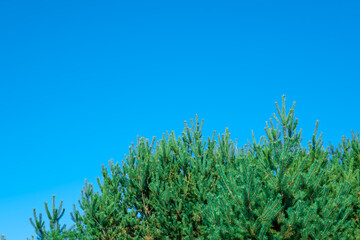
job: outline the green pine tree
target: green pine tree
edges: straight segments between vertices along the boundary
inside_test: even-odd
[[[41,212],[38,217],[35,210],[37,209],[33,209],[34,216],[34,220],[30,217],[30,221],[35,230],[36,235],[36,239],[41,240],[59,240],[76,239],[76,234],[75,230],[73,230],[75,226],[73,226],[69,229],[66,229],[66,225],[61,225],[60,220],[63,216],[65,211],[62,207],[63,201],[60,202],[60,206],[57,208],[55,205],[55,195],[53,195],[52,211],[49,210],[47,202],[45,202],[45,208],[49,222],[50,228],[48,231],[45,226],[45,222],[42,218]],[[34,240],[34,235],[30,238]]]
[[[150,145],[148,140],[138,138],[137,146],[132,145],[129,149],[130,153],[121,167],[117,164],[113,165],[110,161],[111,176],[106,168],[102,169],[103,183],[98,179],[101,193],[94,193],[92,184],[86,184],[82,194],[80,205],[85,215],[80,216],[79,211],[74,211],[78,218],[72,217],[78,224],[77,228],[86,239],[190,239],[206,237],[208,226],[203,221],[202,204],[206,204],[208,193],[215,190],[215,183],[219,177],[214,170],[217,160],[214,156],[215,140],[209,138],[206,146],[202,139],[201,128],[196,117],[196,126],[190,128],[186,126],[181,138],[176,139],[173,131],[166,141],[165,134],[153,150],[155,137]]]
[[[102,167],[102,179],[96,179],[101,191],[95,192],[92,184],[86,182],[79,201],[80,210],[74,207],[71,217],[75,224],[69,229],[59,223],[64,213],[61,202],[59,209],[55,207],[54,196],[52,214],[45,203],[45,207],[50,223],[50,230],[45,229],[41,214],[37,217],[35,210],[33,224],[38,239],[81,239],[85,240],[98,239],[179,239],[350,239],[359,234],[359,162],[360,155],[359,138],[353,137],[351,141],[345,140],[336,151],[331,147],[324,149],[321,135],[317,138],[318,121],[312,139],[306,148],[301,146],[301,131],[296,131],[298,121],[294,119],[294,105],[286,115],[284,95],[282,109],[276,104],[278,116],[274,115],[275,119],[279,124],[276,128],[271,118],[265,129],[266,135],[257,142],[253,134],[253,142],[237,150],[237,143],[232,141],[228,129],[215,140],[215,133],[205,141],[202,135],[203,122],[200,124],[196,115],[195,123],[191,120],[192,128],[187,127],[187,122],[181,136],[176,139],[175,132],[164,134],[162,139],[157,142],[138,137],[137,144],[129,147],[129,154],[121,164],[110,161],[109,168]]]
[[[234,162],[229,162],[230,166],[218,165],[217,168],[221,176],[221,182],[222,195],[214,196],[211,206],[206,206],[208,219],[213,223],[213,237],[223,239],[347,239],[350,235],[349,227],[351,223],[348,217],[351,213],[351,206],[352,199],[349,181],[339,180],[334,188],[327,178],[329,163],[329,152],[323,148],[321,138],[316,138],[318,123],[316,123],[315,132],[307,150],[301,146],[301,131],[297,134],[296,129],[298,121],[294,119],[294,110],[295,102],[288,115],[285,111],[285,96],[283,96],[283,103],[281,111],[277,103],[278,117],[274,115],[279,124],[276,128],[270,118],[271,125],[265,128],[266,137],[261,137],[258,144],[253,134],[253,141],[249,148],[245,148],[240,151]],[[228,141],[229,137],[228,131],[219,146],[224,149],[232,148],[233,144]]]
[[[354,239],[360,239],[360,223],[359,219],[360,215],[360,174],[360,147],[359,134],[355,134],[352,131],[352,136],[350,140],[343,136],[341,143],[339,143],[339,147],[334,149],[334,146],[330,145],[329,147],[331,156],[332,163],[330,166],[328,177],[328,181],[332,183],[338,183],[346,181],[350,183],[351,193],[353,197],[353,201],[351,202],[351,206],[353,210],[351,214],[352,223],[351,224],[351,229],[354,233],[353,235]],[[332,184],[332,187],[336,190],[339,184]]]

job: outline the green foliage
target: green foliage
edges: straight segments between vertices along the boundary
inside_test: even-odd
[[[329,173],[328,168],[329,152],[323,148],[321,139],[316,139],[318,121],[316,125],[312,141],[309,145],[309,150],[303,149],[301,145],[301,131],[296,133],[297,120],[294,120],[294,104],[288,115],[285,112],[285,98],[284,96],[282,110],[277,106],[279,117],[274,116],[279,124],[276,129],[270,118],[271,126],[265,127],[266,137],[262,137],[257,144],[253,134],[253,144],[249,143],[250,147],[240,152],[233,163],[228,162],[231,166],[218,165],[223,193],[213,197],[212,207],[208,212],[209,219],[214,223],[213,231],[215,236],[224,239],[346,239],[351,235],[348,228],[351,223],[348,217],[351,213],[350,207],[352,200],[349,181],[338,181],[336,187],[331,186],[327,176]],[[232,145],[228,140],[230,135],[226,133],[220,144],[220,148],[227,148]],[[225,171],[229,172],[226,177]]]
[[[94,193],[92,185],[85,185],[80,203],[84,215],[80,217],[83,227],[79,226],[86,239],[181,239],[205,237],[207,226],[203,222],[202,204],[206,204],[208,192],[214,191],[218,176],[213,170],[216,164],[216,159],[213,152],[215,144],[214,140],[209,139],[206,147],[202,140],[201,129],[198,120],[191,130],[186,127],[181,138],[176,139],[173,132],[166,142],[165,135],[158,143],[153,153],[155,138],[149,146],[149,141],[142,138],[138,138],[137,146],[132,145],[129,149],[130,153],[121,167],[117,164],[110,163],[111,176],[105,167],[102,171],[103,183],[98,179],[101,193]]]
[[[55,203],[55,196],[53,195],[52,211],[50,213],[47,202],[45,202],[45,208],[50,224],[50,230],[46,230],[45,223],[42,219],[42,214],[40,213],[38,218],[36,213],[36,209],[33,209],[34,216],[34,220],[30,217],[30,221],[35,230],[37,237],[36,239],[43,240],[48,240],[75,239],[76,235],[75,231],[73,231],[74,226],[67,230],[66,225],[60,226],[60,220],[64,214],[65,210],[62,207],[63,201],[61,201],[59,208],[56,208]],[[31,237],[34,239],[34,236]]]
[[[328,181],[334,184],[330,185],[335,189],[339,188],[339,183],[346,181],[350,183],[351,195],[354,197],[352,203],[351,201],[351,206],[353,210],[351,214],[352,221],[351,225],[351,229],[354,233],[353,235],[355,239],[360,239],[360,223],[359,219],[360,215],[360,184],[359,186],[360,178],[360,147],[359,134],[355,134],[352,131],[352,136],[350,140],[345,137],[343,137],[341,142],[338,148],[334,149],[334,147],[330,144],[329,148],[331,153],[332,159],[332,163],[329,167]]]
[[[34,209],[35,221],[30,220],[39,239],[179,239],[360,239],[359,214],[359,176],[360,152],[359,135],[353,135],[351,140],[344,139],[338,148],[330,147],[324,150],[322,138],[317,136],[318,121],[312,139],[306,148],[301,146],[301,130],[297,132],[298,121],[294,117],[294,106],[286,113],[284,95],[282,109],[276,104],[278,115],[273,114],[278,124],[275,128],[272,118],[265,129],[266,134],[257,142],[253,134],[253,142],[239,149],[231,139],[228,129],[215,140],[215,133],[205,141],[202,135],[203,121],[200,125],[196,115],[195,123],[191,120],[192,128],[188,127],[186,122],[181,137],[176,138],[174,131],[155,143],[155,138],[150,142],[146,139],[137,137],[137,145],[129,146],[129,154],[121,164],[109,161],[109,168],[102,167],[102,180],[96,179],[101,191],[95,192],[92,184],[86,182],[79,201],[80,210],[74,207],[71,217],[75,224],[68,230],[58,222],[64,213],[61,202],[59,209],[55,207],[55,196],[51,215],[45,202],[46,213],[50,221],[50,230],[46,230],[40,213],[39,219]]]

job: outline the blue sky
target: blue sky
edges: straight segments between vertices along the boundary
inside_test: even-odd
[[[174,130],[177,136],[182,133],[184,120],[188,121],[197,114],[204,121],[204,136],[211,136],[213,129],[222,134],[227,126],[233,139],[237,138],[239,145],[245,144],[253,129],[257,139],[264,134],[265,123],[276,109],[274,104],[286,93],[288,108],[296,100],[295,114],[303,131],[304,145],[311,138],[316,120],[320,120],[319,131],[324,133],[324,142],[338,143],[343,135],[350,136],[352,130],[360,132],[359,90],[360,64],[359,1],[172,1],[31,1],[1,0],[0,8],[0,234],[6,234],[9,239],[25,239],[35,233],[29,221],[33,207],[44,214],[44,201],[50,202],[54,193],[58,200],[64,200],[65,212],[64,222],[70,224],[69,215],[73,205],[79,198],[86,177],[92,184],[100,174],[102,164],[108,165],[108,160],[122,161],[131,143],[136,141],[136,135],[160,139],[164,132]]]

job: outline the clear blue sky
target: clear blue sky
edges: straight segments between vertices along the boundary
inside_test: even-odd
[[[360,88],[360,32],[359,1],[156,1],[121,0],[117,1],[32,1],[0,0],[0,234],[6,234],[9,240],[30,237],[34,232],[28,220],[34,207],[44,213],[43,201],[51,202],[52,194],[65,201],[65,223],[70,224],[69,216],[72,206],[80,197],[85,177],[93,184],[100,173],[102,164],[108,165],[108,160],[121,161],[138,135],[148,138],[161,137],[164,132],[174,130],[177,136],[181,134],[184,120],[189,120],[198,114],[200,119],[205,119],[204,134],[209,137],[214,129],[222,134],[228,126],[233,140],[237,138],[240,145],[246,144],[253,129],[257,138],[264,134],[265,123],[275,111],[274,101],[281,101],[282,94],[286,94],[289,108],[293,101],[297,102],[295,113],[304,132],[304,145],[310,139],[316,120],[320,120],[319,131],[324,132],[324,141],[338,143],[343,135],[350,136],[352,130],[360,132],[359,92]]]

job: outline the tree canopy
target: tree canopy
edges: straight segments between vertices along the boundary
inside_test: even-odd
[[[132,144],[129,148],[129,154],[121,164],[110,161],[109,168],[103,166],[101,171],[102,179],[96,179],[101,191],[95,192],[92,184],[85,182],[77,210],[75,203],[71,216],[74,224],[70,229],[59,223],[63,214],[62,203],[56,208],[54,195],[52,210],[45,201],[45,207],[50,229],[46,228],[41,212],[38,216],[34,208],[34,217],[30,219],[36,234],[32,239],[210,239],[360,239],[359,224],[359,177],[360,149],[359,134],[353,133],[350,140],[344,137],[338,147],[330,146],[324,149],[322,135],[318,136],[318,121],[312,139],[306,147],[302,146],[301,130],[297,130],[298,121],[294,114],[295,102],[287,113],[283,96],[281,108],[276,102],[277,114],[266,123],[265,134],[257,141],[253,134],[251,142],[241,148],[237,148],[237,142],[231,141],[229,130],[215,138],[215,132],[205,140],[202,134],[203,122],[199,123],[197,115],[189,128],[186,122],[182,135],[176,138],[174,132],[164,134],[162,138],[158,141],[138,137],[137,145]]]

